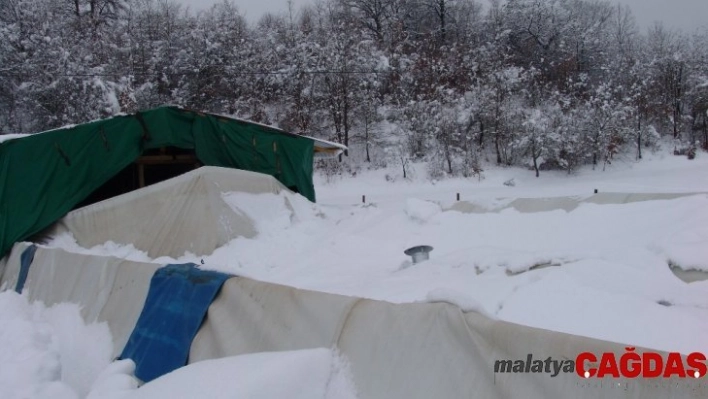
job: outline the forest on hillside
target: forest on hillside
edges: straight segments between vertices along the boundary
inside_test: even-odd
[[[485,163],[523,166],[542,171],[550,168],[571,172],[581,165],[604,165],[619,156],[638,159],[660,140],[671,139],[678,154],[708,149],[708,29],[691,32],[669,30],[660,24],[640,31],[629,8],[601,0],[363,0],[323,0],[249,22],[229,0],[197,13],[168,0],[5,0],[0,3],[0,133],[29,133],[169,104],[243,118],[346,144],[350,150],[336,168],[377,167],[425,159],[431,177],[479,175]]]

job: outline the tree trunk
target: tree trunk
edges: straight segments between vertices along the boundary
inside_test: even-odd
[[[674,107],[673,130],[673,135],[674,139],[678,138],[680,128],[681,108],[681,97],[682,95],[681,84],[683,76],[683,66],[680,66],[678,72],[677,78],[674,83],[676,84],[675,91],[674,103]]]
[[[642,137],[641,130],[641,115],[640,111],[638,111],[637,120],[637,149],[638,153],[637,157],[640,161],[642,159],[641,142]]]
[[[366,162],[370,163],[371,161],[370,157],[369,144],[369,120],[368,115],[367,115],[364,122],[365,126],[365,144],[366,158]]]
[[[597,165],[598,157],[598,152],[600,144],[600,132],[598,131],[595,135],[594,139],[593,148],[593,158],[592,162],[593,166],[593,170],[595,170],[595,166]],[[604,128],[604,124],[602,124],[600,129]]]
[[[446,0],[437,0],[439,1],[440,11],[439,15],[440,21],[440,25],[441,39],[442,43],[445,43],[446,37],[446,18],[445,20],[446,12],[446,7],[445,9],[446,3],[445,5]]]
[[[494,127],[495,143],[495,147],[497,159],[497,163],[498,165],[502,164],[502,159],[499,145],[500,139],[500,132],[499,132],[501,109],[501,104],[503,99],[498,91],[496,99],[496,106],[494,118]]]
[[[376,31],[375,34],[380,45],[384,43],[384,37],[382,32],[383,30],[381,20],[378,16],[375,20],[375,26]]]
[[[484,140],[484,124],[482,119],[480,118],[479,122],[480,130],[479,143],[479,147],[482,148]]]
[[[348,91],[345,87],[344,95],[343,114],[344,143],[344,145],[348,148],[349,145],[349,106]],[[344,151],[344,155],[348,157],[348,149],[347,150]]]
[[[534,150],[532,150],[533,166],[535,171],[535,175],[538,179],[539,175],[539,169],[537,161],[539,154]]]

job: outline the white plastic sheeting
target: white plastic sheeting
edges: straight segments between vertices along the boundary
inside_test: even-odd
[[[537,198],[498,199],[494,201],[459,201],[447,209],[467,213],[476,213],[499,212],[506,209],[514,209],[522,213],[529,213],[559,210],[571,211],[584,203],[601,205],[608,204],[623,204],[635,202],[659,200],[667,200],[694,195],[705,195],[705,193],[600,193],[588,196]]]
[[[513,209],[522,213],[547,212],[557,210],[571,211],[583,204],[607,205],[612,204],[624,204],[636,202],[662,200],[668,200],[695,195],[707,195],[707,193],[600,193],[587,196],[536,198],[500,198],[492,201],[484,200],[459,201],[446,209],[466,213],[479,213],[500,212],[507,209]],[[672,266],[671,271],[681,280],[688,283],[708,280],[708,273],[695,270],[683,270]]]
[[[191,347],[190,362],[240,354],[335,346],[349,361],[360,398],[537,398],[650,398],[699,398],[708,395],[708,386],[692,380],[585,380],[572,373],[552,377],[545,373],[494,374],[494,361],[524,359],[531,353],[537,361],[551,357],[557,360],[574,359],[581,352],[624,354],[624,345],[517,325],[491,319],[474,312],[466,313],[449,303],[425,303],[397,304],[309,291],[236,277],[226,281]],[[59,250],[39,247],[25,285],[32,299],[42,300],[49,304],[67,301],[80,303],[87,321],[106,320],[111,328],[117,353],[121,350],[137,319],[147,294],[150,278],[158,265],[124,261],[115,258],[74,254]],[[11,282],[17,270],[19,248],[25,244],[18,244],[3,276],[3,282]]]
[[[40,247],[37,251],[28,273],[23,292],[28,294],[30,301],[41,301],[48,306],[64,302],[80,303],[82,316],[87,322],[106,321],[111,331],[114,345],[114,356],[118,355],[125,345],[137,321],[146,298],[151,277],[160,265],[156,264],[127,261],[117,258],[72,253],[59,249],[49,249]],[[20,255],[30,244],[20,243],[15,245],[8,259],[8,265],[0,281],[0,287],[15,289],[20,268]]]
[[[162,256],[181,257],[187,252],[198,255],[209,255],[215,249],[240,236],[251,238],[257,234],[254,222],[246,214],[228,205],[222,198],[222,193],[231,192],[260,193],[278,193],[287,189],[272,176],[235,169],[212,167],[202,167],[178,177],[82,208],[75,210],[56,223],[54,228],[44,233],[50,235],[70,231],[81,246],[88,248],[110,241],[124,245],[132,244],[153,258]]]
[[[344,296],[300,290],[295,288],[260,282],[244,278],[233,278],[226,281],[221,292],[209,309],[206,319],[194,340],[190,354],[190,361],[196,361],[248,353],[267,351],[283,351],[335,346],[346,319],[347,315],[358,299]],[[327,300],[323,301],[322,295],[326,295]]]
[[[308,291],[235,277],[225,284],[220,297],[211,306],[205,323],[192,344],[189,361],[195,361],[262,351],[275,351],[334,346],[350,361],[355,384],[361,398],[573,398],[697,398],[708,393],[708,387],[701,385],[696,389],[684,381],[666,380],[657,385],[657,380],[621,380],[621,386],[614,385],[620,380],[585,380],[572,373],[552,377],[548,374],[512,374],[494,373],[494,361],[526,359],[529,353],[539,361],[550,357],[557,360],[574,359],[579,353],[588,351],[600,355],[605,352],[615,352],[618,359],[624,352],[624,345],[496,321],[474,312],[464,313],[456,306],[446,303],[397,304]],[[687,384],[681,389],[672,383]]]

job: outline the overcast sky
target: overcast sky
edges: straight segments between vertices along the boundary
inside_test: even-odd
[[[630,6],[641,28],[646,28],[653,25],[654,21],[662,21],[666,27],[691,32],[700,27],[708,26],[708,0],[614,0],[616,2]],[[269,12],[279,13],[287,10],[287,0],[233,0],[250,22],[256,22],[264,13]],[[190,6],[194,10],[202,9],[222,0],[174,0]],[[305,4],[311,0],[292,0],[297,9],[300,4]],[[486,4],[485,0],[480,1]]]

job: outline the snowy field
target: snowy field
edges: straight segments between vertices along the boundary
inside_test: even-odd
[[[432,183],[425,178],[424,166],[419,164],[412,180],[403,180],[399,169],[360,172],[356,178],[316,179],[318,205],[290,196],[294,210],[286,206],[282,196],[226,193],[223,198],[245,210],[256,222],[259,235],[253,239],[236,239],[208,256],[187,255],[175,261],[205,262],[205,267],[262,280],[307,289],[398,302],[447,301],[509,322],[668,351],[708,353],[708,281],[685,283],[674,275],[669,266],[708,271],[708,196],[703,194],[668,200],[603,205],[583,203],[569,213],[561,209],[528,214],[507,208],[498,212],[470,214],[449,210],[459,192],[461,199],[488,208],[515,198],[586,197],[598,192],[651,193],[685,193],[708,192],[708,155],[700,153],[696,160],[655,153],[643,162],[619,161],[603,170],[582,169],[573,176],[548,171],[535,178],[533,172],[516,168],[495,168],[484,171],[484,179],[450,179]],[[76,305],[64,304],[47,309],[42,304],[28,304],[21,295],[0,293],[0,398],[163,398],[194,397],[197,379],[200,397],[291,398],[355,398],[345,360],[328,349],[249,355],[194,364],[137,389],[129,362],[110,363],[111,337],[106,325],[83,325]],[[110,243],[90,249],[79,248],[70,236],[60,236],[51,244],[76,251],[116,255],[140,261],[150,260],[144,252]],[[403,250],[419,243],[434,246],[430,261],[412,265]],[[241,375],[238,386],[228,375]],[[157,262],[166,263],[176,260],[158,257]],[[503,185],[512,178],[514,186]]]

